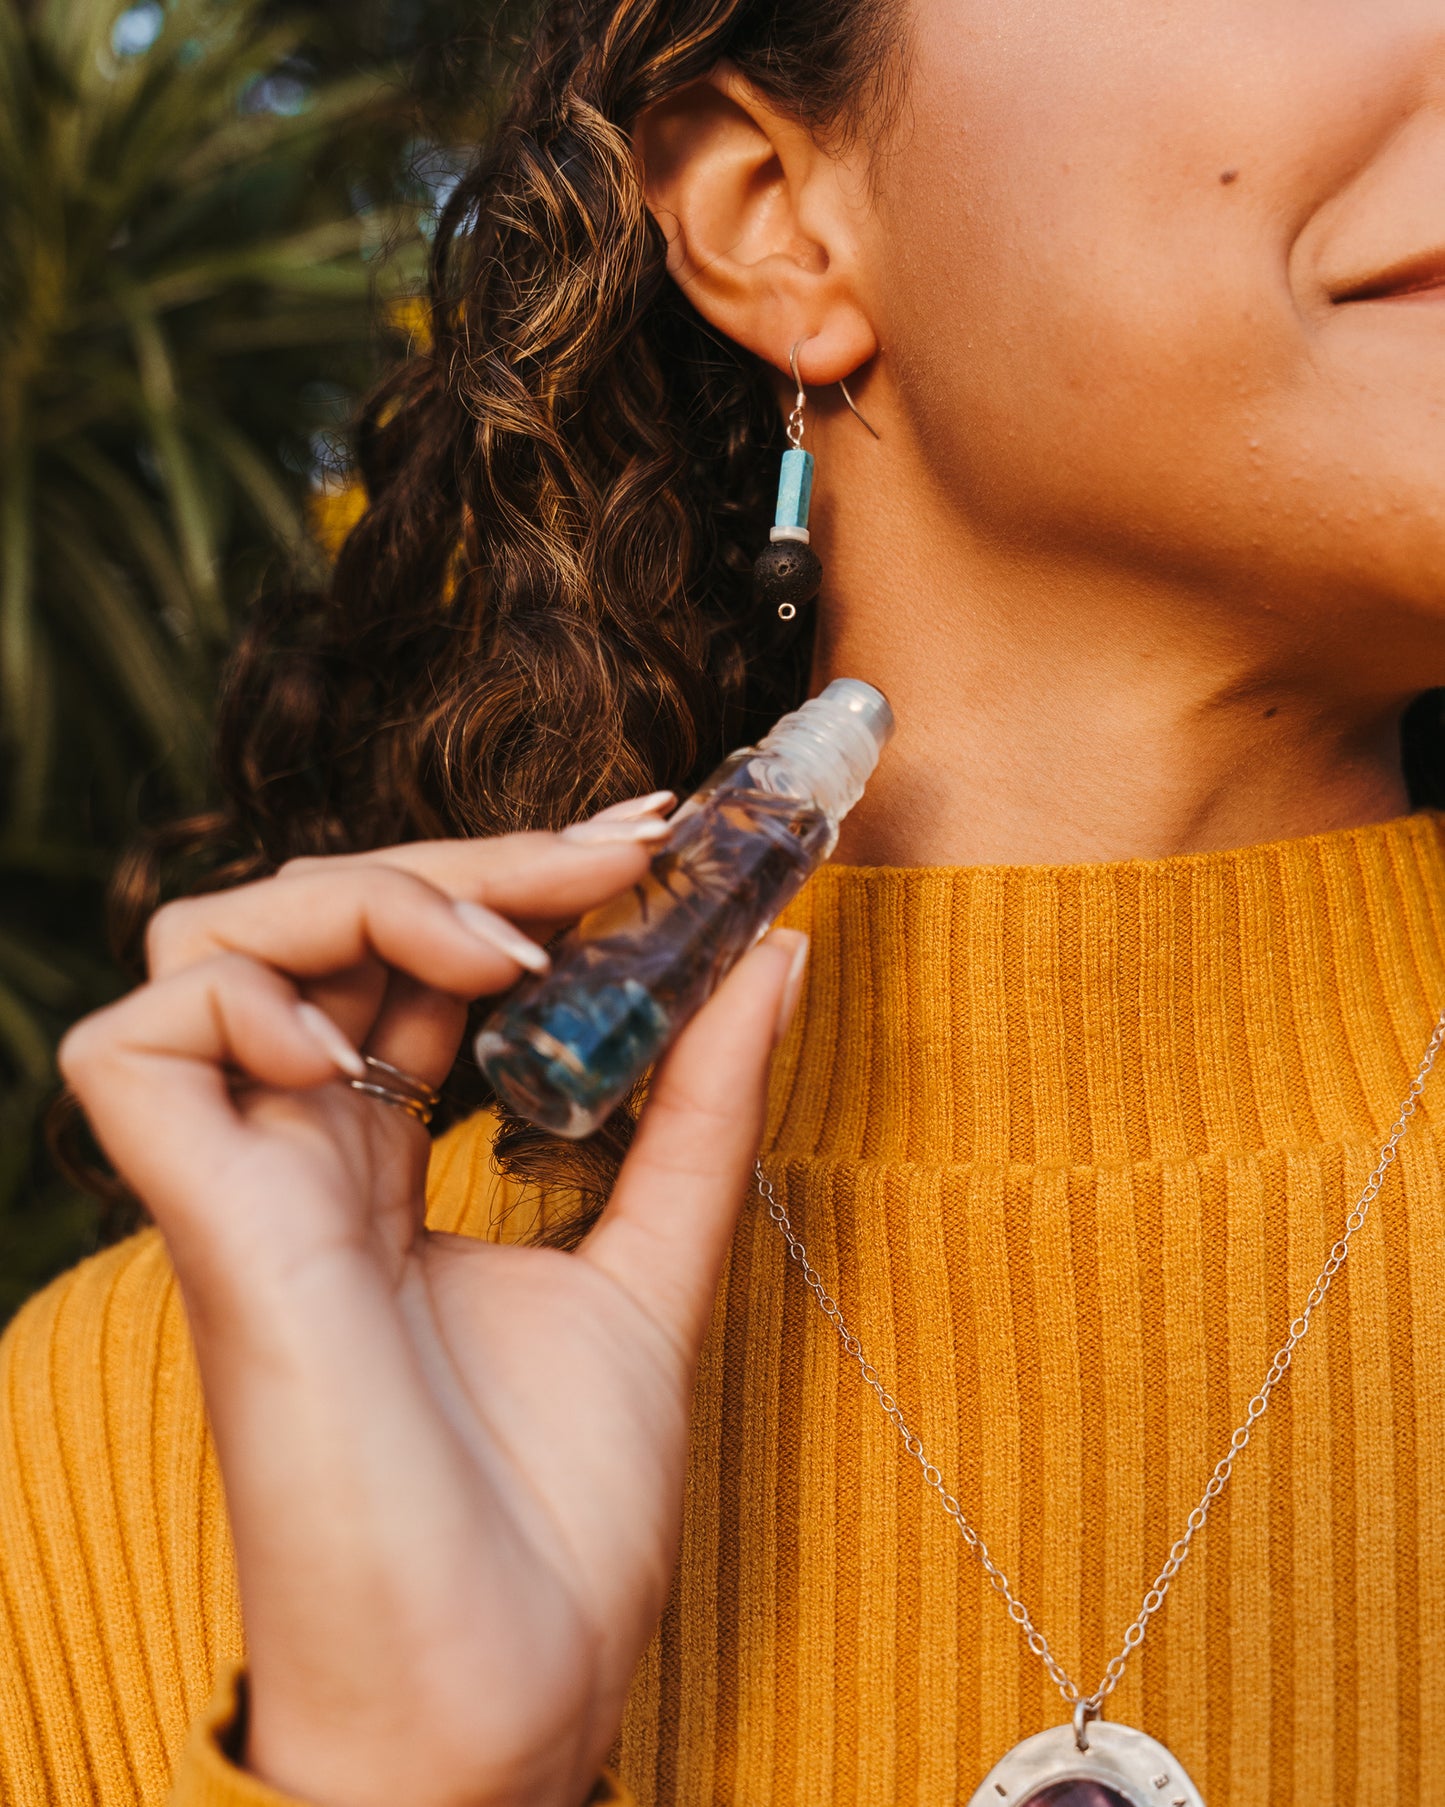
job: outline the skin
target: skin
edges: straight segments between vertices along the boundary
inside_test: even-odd
[[[815,676],[865,675],[891,694],[900,732],[848,829],[841,856],[862,862],[1057,861],[1167,855],[1383,819],[1404,810],[1397,719],[1410,697],[1445,680],[1445,210],[1445,19],[1436,0],[914,1],[906,102],[888,131],[819,143],[725,68],[654,108],[634,132],[643,177],[679,282],[716,327],[782,371],[797,340],[819,470],[815,541],[829,571]],[[465,999],[503,988],[521,969],[495,931],[461,922],[454,901],[484,903],[535,934],[636,880],[646,844],[529,835],[302,863],[261,884],[167,908],[155,921],[148,984],[71,1032],[61,1059],[107,1150],[166,1235],[189,1311],[233,1522],[252,1677],[244,1759],[260,1776],[318,1807],[578,1807],[610,1742],[674,1563],[693,1368],[758,1134],[769,1050],[797,990],[799,938],[775,933],[739,966],[662,1067],[608,1213],[578,1256],[465,1242],[423,1230],[425,1137],[417,1124],[339,1084],[336,1033],[435,1083],[455,1057]],[[866,435],[827,386],[849,375],[881,439]]]
[[[726,71],[658,110],[638,134],[652,205],[670,240],[673,272],[708,319],[783,372],[794,341],[811,404],[806,441],[818,456],[813,538],[827,574],[816,677],[863,675],[890,694],[900,733],[846,830],[841,856],[858,863],[1058,862],[1172,855],[1389,818],[1406,810],[1397,722],[1410,698],[1445,678],[1445,286],[1404,299],[1343,300],[1370,279],[1426,252],[1445,284],[1445,20],[1437,1],[1253,0],[1065,0],[1045,8],[980,0],[914,0],[906,102],[884,145],[820,146]],[[871,440],[827,386],[846,376],[881,440]]]
[[[274,879],[164,908],[151,926],[148,984],[70,1031],[60,1061],[109,1154],[164,1233],[185,1302],[227,1492],[247,1638],[251,1698],[245,1761],[262,1779],[318,1807],[546,1807],[585,1798],[621,1715],[628,1680],[662,1606],[674,1558],[693,1370],[760,1129],[768,1058],[797,996],[805,937],[777,930],[736,967],[658,1068],[642,1125],[604,1216],[577,1256],[430,1233],[424,1227],[427,1134],[416,1121],[339,1083],[358,1046],[436,1085],[455,1062],[467,999],[507,988],[522,966],[453,904],[483,904],[541,934],[642,876],[644,843],[535,834],[293,863]]]

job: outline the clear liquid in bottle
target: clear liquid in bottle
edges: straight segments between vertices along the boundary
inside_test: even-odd
[[[836,845],[840,821],[859,796],[894,725],[886,699],[870,685],[844,678],[780,721],[758,747],[736,751],[678,811],[642,882],[588,914],[558,943],[549,973],[527,978],[503,999],[477,1036],[476,1055],[496,1094],[510,1110],[561,1136],[576,1138],[593,1132],[651,1066],[742,955],[760,938]]]

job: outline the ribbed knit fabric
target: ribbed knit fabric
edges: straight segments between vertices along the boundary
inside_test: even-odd
[[[1421,814],[1396,823],[1226,854],[1064,869],[824,870],[789,915],[814,935],[804,1002],[775,1069],[767,1162],[809,1252],[914,1428],[1072,1672],[1093,1686],[1254,1391],[1374,1161],[1445,999],[1445,821]],[[741,1221],[701,1369],[679,1579],[629,1706],[615,1761],[641,1807],[925,1807],[967,1801],[984,1772],[1019,1737],[1065,1717],[1059,1700],[840,1348],[760,1209]],[[1432,1675],[1445,1638],[1445,1062],[1354,1253],[1109,1710],[1171,1744],[1214,1807],[1399,1807],[1445,1802],[1445,1697]],[[154,1236],[87,1263],[28,1306],[0,1349],[0,1790],[6,1804],[161,1802],[172,1774],[183,1807],[271,1807],[226,1764],[202,1708],[241,1639],[219,1488],[173,1286]],[[517,1234],[531,1221],[489,1171],[483,1123],[445,1138],[433,1159],[431,1221],[472,1234]]]

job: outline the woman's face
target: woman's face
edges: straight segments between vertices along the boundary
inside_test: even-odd
[[[914,0],[908,100],[879,161],[863,271],[894,388],[951,499],[994,545],[1161,568],[1231,608],[1265,612],[1322,662],[1382,691],[1445,682],[1445,0]]]

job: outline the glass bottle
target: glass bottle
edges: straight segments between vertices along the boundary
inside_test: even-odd
[[[841,820],[859,799],[894,725],[883,693],[857,679],[839,679],[778,723],[758,745],[734,752],[676,812],[642,882],[588,914],[555,946],[551,971],[525,979],[503,998],[476,1038],[476,1058],[506,1108],[561,1136],[577,1139],[594,1131],[663,1052],[740,957],[756,942],[836,845]]]

